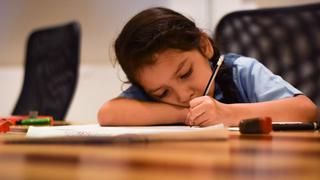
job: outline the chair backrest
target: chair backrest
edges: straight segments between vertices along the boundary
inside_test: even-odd
[[[55,120],[64,120],[66,114],[76,89],[80,59],[80,25],[76,22],[72,22],[65,24],[36,30],[31,33],[28,39],[26,53],[24,80],[22,90],[12,114],[15,115],[28,115],[30,111],[38,111],[39,115],[48,115],[53,116]]]
[[[281,76],[286,80],[302,91],[314,101],[318,105],[320,105],[320,80],[319,76],[320,64],[320,3],[315,4],[278,8],[250,10],[234,12],[227,15],[222,18],[216,27],[213,39],[219,49],[223,53],[232,52],[256,58],[260,61],[275,73]]]

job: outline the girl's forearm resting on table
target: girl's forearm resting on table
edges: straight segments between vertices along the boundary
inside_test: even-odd
[[[210,125],[221,122],[228,126],[233,125],[238,125],[241,120],[251,118],[268,116],[272,118],[273,121],[290,121],[311,122],[316,120],[317,116],[317,107],[310,99],[303,95],[300,95],[295,97],[280,99],[266,102],[252,103],[222,104],[218,102],[217,106],[211,108],[216,108],[215,118],[219,118]],[[98,120],[101,125],[146,125],[169,124],[184,123],[189,124],[185,121],[190,108],[185,108],[162,103],[144,102],[130,99],[118,98],[110,101],[103,105],[98,114]]]
[[[231,112],[233,112],[233,122],[230,122],[230,125],[237,125],[241,119],[267,116],[271,117],[273,121],[289,121],[310,122],[315,121],[318,115],[317,111],[317,107],[310,99],[303,95],[300,95],[295,97],[276,100],[265,102],[254,103],[242,104],[231,104],[230,107]]]
[[[130,99],[122,98],[116,98],[104,104],[100,110],[98,114],[98,120],[100,125],[147,125],[166,124],[183,123],[186,117],[188,109],[176,106],[166,104],[162,103],[144,102],[139,101]]]

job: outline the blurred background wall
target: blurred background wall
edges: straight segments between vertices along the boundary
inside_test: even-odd
[[[80,77],[75,95],[66,119],[70,121],[75,121],[81,123],[96,123],[96,114],[100,106],[107,100],[118,95],[123,87],[121,80],[125,77],[118,66],[114,67],[111,62],[114,58],[112,46],[114,40],[125,23],[134,15],[140,11],[149,7],[160,6],[171,8],[195,20],[196,24],[207,32],[212,33],[216,24],[223,15],[232,11],[239,10],[302,4],[315,2],[319,2],[320,0],[207,0],[0,0],[0,81],[1,85],[0,92],[0,116],[5,116],[10,114],[16,102],[22,87],[23,73],[23,65],[24,61],[26,40],[30,32],[36,28],[54,25],[76,20],[81,24],[82,32],[81,54]]]

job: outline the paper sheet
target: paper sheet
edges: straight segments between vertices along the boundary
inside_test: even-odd
[[[223,123],[213,126],[202,128],[198,127],[178,126],[128,126],[106,127],[102,127],[97,124],[90,124],[88,125],[80,125],[58,126],[54,126],[40,127],[30,126],[27,133],[27,137],[37,138],[50,137],[54,137],[77,136],[114,136],[131,134],[140,135],[163,134],[171,134],[173,133],[184,134],[192,132],[199,133],[204,132],[202,133],[210,132],[214,133],[215,130],[224,129]]]

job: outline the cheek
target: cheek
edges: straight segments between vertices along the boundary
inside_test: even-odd
[[[211,76],[210,71],[199,71],[195,73],[192,82],[193,80],[194,88],[195,89],[201,93],[203,93],[204,90],[207,84],[210,77]]]

